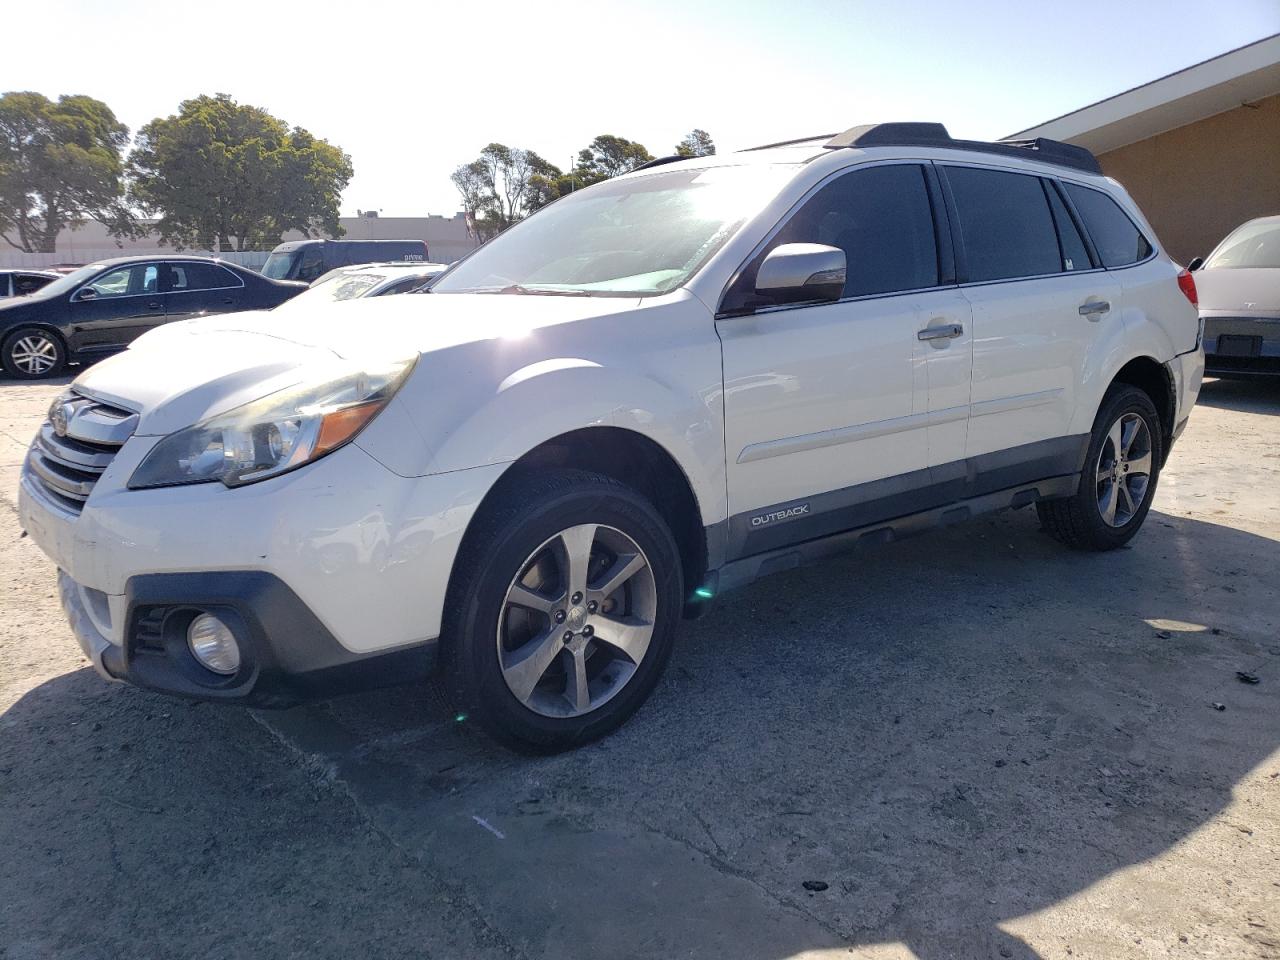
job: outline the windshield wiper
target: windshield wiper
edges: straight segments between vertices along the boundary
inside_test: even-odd
[[[519,284],[512,284],[501,287],[469,288],[455,292],[465,293],[488,294],[527,295],[534,296],[576,296],[580,297],[591,296],[590,291],[539,287],[529,287]]]

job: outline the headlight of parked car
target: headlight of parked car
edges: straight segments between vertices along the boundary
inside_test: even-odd
[[[276,476],[318,459],[351,441],[388,403],[412,370],[413,359],[377,368],[369,368],[330,377],[318,384],[299,384],[214,417],[165,437],[149,452],[132,475],[128,486],[134,489],[218,481],[232,488]]]

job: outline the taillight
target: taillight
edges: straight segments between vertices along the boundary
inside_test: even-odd
[[[1194,278],[1190,272],[1184,269],[1178,274],[1177,279],[1178,285],[1183,294],[1194,307],[1198,307],[1198,295]]]

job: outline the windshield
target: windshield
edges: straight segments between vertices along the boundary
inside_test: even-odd
[[[270,254],[261,271],[264,276],[274,279],[285,279],[289,273],[294,261],[297,251]]]
[[[1206,262],[1205,269],[1214,268],[1280,268],[1280,221],[1246,223],[1234,231],[1223,241]]]
[[[281,305],[282,308],[297,304],[301,301],[304,305],[322,302],[335,302],[358,298],[366,295],[387,277],[383,274],[365,272],[355,273],[336,271],[331,274],[316,281],[306,291]]]
[[[431,287],[434,294],[479,292],[617,296],[644,296],[665,293],[682,285],[747,219],[776,194],[779,185],[794,174],[794,167],[754,165],[665,172],[634,179],[603,183],[566,196],[492,240]]]
[[[40,299],[68,294],[83,285],[106,268],[106,264],[100,263],[95,263],[80,268],[57,279],[30,295],[30,299]]]

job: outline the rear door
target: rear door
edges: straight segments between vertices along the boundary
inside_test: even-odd
[[[167,321],[180,320],[212,313],[223,313],[240,309],[245,287],[243,281],[231,271],[219,265],[192,261],[178,261],[165,264],[167,307]]]
[[[1032,173],[976,165],[940,163],[955,222],[957,269],[963,293],[972,305],[973,359],[971,410],[966,442],[967,468],[976,480],[975,494],[1078,471],[1083,439],[1068,435],[1095,344],[1108,324],[1120,323],[1119,284],[1093,260],[1080,228],[1051,181]]]
[[[159,285],[160,262],[128,264],[107,270],[72,294],[68,308],[70,319],[70,344],[72,351],[105,352],[123,347],[165,318],[165,299]]]

